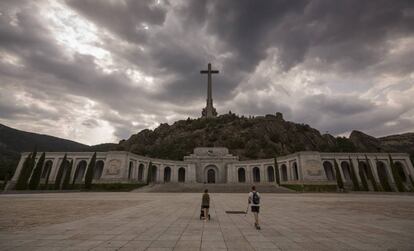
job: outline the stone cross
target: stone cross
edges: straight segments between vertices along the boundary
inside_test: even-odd
[[[208,69],[206,70],[201,70],[200,73],[203,74],[208,74],[208,82],[207,99],[207,103],[206,108],[203,109],[202,114],[203,117],[214,117],[218,114],[213,106],[212,91],[212,74],[217,74],[220,72],[217,70],[212,70],[211,63],[208,63]]]

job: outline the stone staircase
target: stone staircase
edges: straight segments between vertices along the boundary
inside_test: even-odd
[[[207,184],[191,183],[193,184],[185,183],[166,183],[164,184],[152,184],[136,189],[130,192],[151,192],[166,193],[170,192],[179,193],[203,193],[204,189],[208,189],[210,193],[248,193],[251,189],[251,184]],[[291,193],[296,191],[291,190],[287,188],[271,184],[260,184],[256,186],[256,190],[262,193]]]

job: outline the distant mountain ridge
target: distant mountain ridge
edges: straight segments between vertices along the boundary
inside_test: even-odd
[[[352,131],[349,138],[341,137],[335,137],[329,134],[323,134],[306,124],[300,124],[284,120],[281,112],[273,115],[250,117],[239,116],[229,113],[210,120],[204,118],[181,120],[170,125],[162,124],[153,130],[145,129],[133,135],[127,140],[122,140],[117,144],[109,143],[92,146],[81,144],[70,140],[18,130],[0,124],[0,179],[6,170],[14,170],[20,157],[20,152],[32,151],[36,145],[38,151],[60,151],[64,152],[79,151],[98,151],[123,150],[150,157],[178,160],[182,160],[184,156],[190,154],[195,147],[206,146],[220,146],[227,147],[231,153],[243,159],[271,158],[299,151],[344,152],[405,152],[410,154],[413,161],[414,151],[414,133],[407,133],[376,138],[359,131]]]
[[[54,152],[55,151],[69,152],[78,151],[106,151],[113,148],[118,144],[102,144],[94,146],[90,146],[73,141],[52,136],[23,131],[19,130],[0,124],[0,179],[2,179],[6,170],[10,171],[16,168],[21,152],[31,152],[36,147],[39,152],[46,151]]]

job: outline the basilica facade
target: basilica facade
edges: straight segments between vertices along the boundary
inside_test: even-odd
[[[186,157],[181,161],[151,158],[123,151],[98,152],[94,173],[94,183],[144,183],[148,182],[161,183],[243,183],[254,184],[259,183],[276,184],[276,167],[278,171],[281,184],[336,184],[335,167],[336,161],[345,184],[352,184],[351,177],[351,168],[360,183],[362,174],[370,182],[370,172],[378,185],[385,177],[391,185],[395,186],[388,153],[333,153],[306,151],[278,157],[276,166],[274,159],[264,159],[240,161],[238,157],[230,154],[227,148],[219,147],[203,147],[194,149],[193,153]],[[73,160],[71,179],[74,183],[83,183],[87,167],[92,157],[93,152],[47,152],[41,175],[41,183],[47,182],[53,184],[64,156],[66,154],[69,161]],[[402,153],[389,153],[406,187],[411,187],[409,176],[414,177],[414,170],[408,154]],[[24,161],[29,153],[23,153],[14,176],[10,182],[9,189],[12,189],[20,173]]]

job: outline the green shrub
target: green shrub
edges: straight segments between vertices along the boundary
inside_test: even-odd
[[[93,191],[112,191],[116,192],[117,191],[121,192],[125,192],[129,191],[142,187],[146,185],[145,183],[102,183],[100,184],[92,184],[91,189]]]
[[[336,192],[337,190],[337,185],[321,184],[281,184],[281,186],[285,187],[292,190],[300,192]]]

